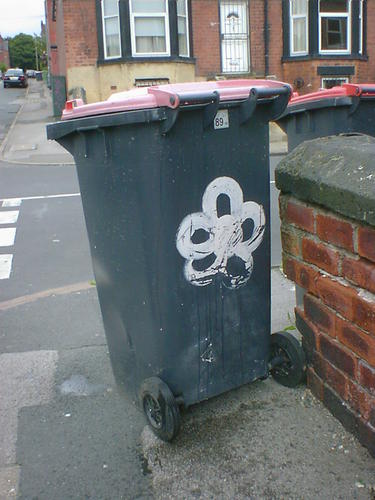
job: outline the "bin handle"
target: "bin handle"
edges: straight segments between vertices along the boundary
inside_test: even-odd
[[[362,86],[360,87],[361,95],[366,94],[370,94],[370,95],[375,97],[375,85],[371,86]]]
[[[161,133],[165,134],[170,131],[176,120],[180,107],[195,105],[205,105],[203,123],[205,129],[213,122],[220,104],[220,93],[216,90],[208,92],[194,93],[172,93],[152,87],[148,91],[154,94],[159,105],[165,106],[167,111]],[[249,120],[256,108],[259,99],[273,99],[266,116],[268,120],[274,120],[280,116],[284,111],[289,101],[292,91],[290,85],[284,85],[280,87],[251,88],[248,97],[240,105],[240,123],[242,124]]]
[[[361,100],[359,96],[353,96],[352,98],[351,96],[352,103],[349,109],[348,114],[350,116],[355,113],[358,108],[359,104],[360,104],[360,100]]]
[[[174,125],[179,113],[179,106],[198,105],[205,104],[203,120],[203,127],[206,128],[212,123],[216,115],[220,102],[220,94],[216,90],[210,93],[190,94],[179,94],[171,95],[169,101],[170,105],[165,108],[165,117],[162,124],[161,133],[164,135],[168,133]]]
[[[240,106],[240,124],[244,124],[245,123],[250,119],[254,112],[256,108],[258,96],[257,91],[254,87],[250,91],[248,98],[245,101],[244,100]]]
[[[206,105],[204,109],[203,126],[204,128],[208,128],[214,120],[218,110],[220,102],[220,94],[216,91],[213,92],[214,96],[215,96],[213,101]]]
[[[93,125],[89,126],[79,127],[76,130],[79,135],[82,136],[84,143],[84,157],[88,159],[88,146],[86,132],[93,131],[100,133],[103,136],[104,155],[105,160],[107,160],[110,155],[110,145],[108,142],[106,132],[103,128],[98,125]]]
[[[259,88],[253,88],[250,90],[249,97],[241,104],[240,113],[240,123],[243,124],[249,120],[253,114],[256,108],[259,99],[263,99],[272,98],[273,100],[266,115],[268,120],[275,120],[283,113],[289,101],[292,91],[290,85],[285,85],[281,87]]]
[[[216,101],[216,97],[217,91],[201,92],[195,92],[177,93],[154,87],[150,87],[148,90],[148,93],[154,95],[157,103],[158,107],[168,107],[174,109],[180,106],[197,105],[208,104],[212,103]]]

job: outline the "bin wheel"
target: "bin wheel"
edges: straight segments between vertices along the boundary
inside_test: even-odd
[[[180,412],[177,402],[168,386],[160,379],[155,376],[144,381],[141,388],[140,396],[142,407],[148,423],[155,434],[164,441],[169,442],[173,440],[179,432],[180,426]]]
[[[305,379],[306,366],[305,355],[302,347],[299,341],[291,334],[283,331],[284,332],[278,332],[271,335],[270,366],[270,371],[273,378],[282,385],[293,388],[300,384]]]

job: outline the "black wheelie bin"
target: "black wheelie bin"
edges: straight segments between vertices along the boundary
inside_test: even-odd
[[[156,86],[114,94],[105,102],[84,105],[80,100],[68,101],[61,121],[47,126],[48,138],[56,140],[73,154],[76,164],[96,283],[113,370],[118,383],[134,391],[152,429],[162,440],[173,440],[180,425],[180,405],[188,406],[244,384],[272,375],[283,384],[293,386],[302,380],[304,367],[303,351],[294,337],[281,333],[270,335],[270,199],[268,122],[277,118],[284,111],[291,93],[290,87],[284,83],[258,80],[236,80]]]
[[[343,85],[299,96],[294,95],[281,117],[277,120],[278,124],[288,136],[288,150],[291,151],[302,142],[321,137],[340,134],[364,134],[375,136],[375,84],[343,84]]]

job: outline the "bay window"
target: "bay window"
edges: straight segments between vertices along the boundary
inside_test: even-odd
[[[332,53],[345,52],[349,53],[351,48],[350,39],[350,14],[351,0],[320,0],[319,5],[319,51],[322,53]]]
[[[308,53],[308,0],[290,0],[290,33],[291,55],[303,55]]]
[[[330,59],[337,58],[366,58],[366,44],[367,4],[368,0],[282,0],[283,4],[283,59],[314,58],[326,58]]]
[[[148,59],[153,58],[167,59],[190,58],[191,52],[189,17],[190,7],[190,0],[95,0],[97,9],[97,25],[99,37],[99,62],[110,60]]]
[[[106,59],[121,57],[120,27],[119,18],[119,5],[118,0],[102,0],[102,21],[103,25],[104,47],[104,53]]]
[[[170,51],[169,42],[168,15],[166,0],[130,0],[130,15],[132,39],[132,52],[133,56],[156,55],[169,55]]]
[[[177,0],[177,21],[178,33],[179,55],[187,58],[189,55],[189,46],[188,15],[188,9],[187,0]]]
[[[359,3],[359,53],[362,54],[363,54],[363,0],[360,0]]]

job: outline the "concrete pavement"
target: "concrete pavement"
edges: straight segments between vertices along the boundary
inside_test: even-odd
[[[356,499],[373,500],[375,493],[375,462],[368,453],[312,395],[304,386],[294,390],[283,388],[271,380],[248,385],[188,409],[182,417],[182,432],[172,445],[159,442],[146,426],[142,432],[143,473],[149,476],[153,485],[153,493],[142,498],[175,499],[201,498],[206,499],[288,498],[297,499]],[[20,469],[35,460],[33,471],[34,483],[44,482],[44,493],[37,498],[82,498],[76,489],[76,495],[61,485],[49,484],[47,474],[55,474],[54,457],[41,457],[35,436],[42,435],[49,422],[55,422],[49,406],[68,378],[68,373],[59,374],[58,359],[63,357],[57,344],[50,345],[51,335],[45,332],[48,343],[41,343],[40,351],[6,352],[0,355],[0,375],[5,382],[0,385],[0,428],[0,498],[15,498],[17,494]],[[30,87],[14,122],[0,149],[0,158],[8,164],[40,165],[73,164],[73,158],[56,143],[47,141],[45,134],[45,124],[52,121],[49,91],[42,82],[30,81]],[[122,404],[106,388],[115,385],[109,369],[103,405],[98,405],[90,394],[80,394],[79,404],[85,407],[78,414],[84,428],[88,419],[98,417],[107,430],[106,422],[112,422],[106,439],[124,441],[124,414],[119,411],[109,420],[106,416],[115,403]],[[294,286],[276,267],[272,272],[272,332],[293,326]],[[103,488],[89,498],[134,499],[126,485],[136,480],[125,475],[119,462],[110,482],[124,484],[123,494],[113,493],[103,478]],[[95,369],[99,360],[91,361],[86,340],[75,353],[74,365],[80,373],[87,373],[96,384]],[[40,298],[39,303],[48,316],[63,321],[64,314],[53,304],[58,299]],[[69,483],[79,482],[89,457],[81,457],[69,471]],[[66,463],[81,453],[74,445],[74,439],[67,439],[69,432],[65,431],[61,440],[65,447]],[[271,152],[285,151],[285,141],[275,128],[271,128]],[[2,315],[2,322],[10,339],[14,317]],[[69,422],[73,412],[63,399],[65,412],[61,411],[61,422]],[[17,322],[25,321],[30,329],[31,322],[26,310],[21,310]],[[100,350],[100,364],[109,363],[101,344],[96,349]],[[36,491],[23,491],[23,498],[38,495]],[[81,328],[79,321],[81,315],[77,312],[76,328]],[[22,451],[34,447],[36,455]]]
[[[0,160],[10,163],[33,165],[51,165],[74,164],[73,158],[67,151],[54,141],[48,141],[46,137],[46,124],[54,121],[52,114],[52,101],[50,92],[44,83],[30,79],[28,88],[24,97],[17,100],[21,105],[13,123],[8,132],[0,148]],[[8,93],[13,89],[7,89]]]

